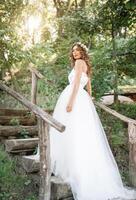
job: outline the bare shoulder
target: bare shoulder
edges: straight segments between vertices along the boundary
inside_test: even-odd
[[[81,65],[81,66],[85,65],[85,61],[82,59],[77,59],[75,63],[75,65]]]
[[[77,61],[76,59],[75,66],[75,70],[78,71],[82,71],[86,73],[87,71],[87,67],[86,62],[82,59],[78,59]]]
[[[77,59],[75,62],[75,70],[79,71],[83,71],[81,70],[83,69],[85,65],[85,61],[82,59]]]

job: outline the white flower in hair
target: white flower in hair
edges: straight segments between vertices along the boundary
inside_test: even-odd
[[[80,42],[75,43],[80,46],[87,52],[88,52],[88,50],[87,46]]]

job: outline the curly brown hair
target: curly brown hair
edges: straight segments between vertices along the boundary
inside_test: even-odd
[[[75,63],[76,60],[74,59],[73,54],[73,47],[76,46],[77,46],[79,51],[80,51],[81,55],[81,60],[82,58],[85,62],[87,66],[87,73],[88,77],[92,76],[92,65],[91,65],[89,60],[89,56],[85,48],[83,48],[80,44],[76,43],[74,43],[71,48],[70,53],[70,54],[71,67],[74,67]]]

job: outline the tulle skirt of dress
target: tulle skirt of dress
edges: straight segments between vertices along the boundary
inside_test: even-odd
[[[120,197],[124,199],[136,199],[136,193],[134,190],[130,190],[126,189],[123,185],[117,165],[110,148],[103,128],[93,102],[91,98],[85,90],[81,87],[79,88],[74,105],[72,112],[66,112],[66,108],[72,88],[69,84],[62,92],[58,100],[54,110],[53,117],[67,127],[63,133],[59,132],[52,127],[50,127],[50,134],[51,156],[51,169],[53,173],[57,176],[61,177],[64,181],[70,185],[75,200],[108,200],[115,199]]]

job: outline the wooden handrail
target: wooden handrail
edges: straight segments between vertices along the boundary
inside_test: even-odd
[[[136,120],[130,118],[125,116],[110,108],[99,102],[97,102],[94,100],[93,100],[96,106],[97,106],[109,113],[123,121],[127,123],[132,123],[136,125]]]
[[[16,99],[26,107],[37,115],[41,117],[44,121],[48,123],[59,131],[62,132],[65,130],[65,126],[61,124],[61,123],[56,120],[50,115],[41,109],[41,108],[27,100],[27,99],[15,91],[10,88],[0,81],[0,89],[4,90],[5,91]]]

